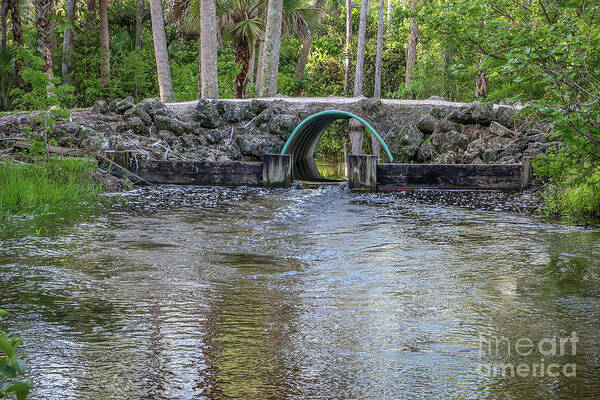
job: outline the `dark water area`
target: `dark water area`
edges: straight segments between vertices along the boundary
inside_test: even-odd
[[[381,399],[404,398],[427,399],[600,399],[600,229],[548,221],[531,214],[538,205],[532,196],[494,192],[410,192],[390,194],[356,194],[336,185],[315,189],[265,190],[257,188],[152,187],[112,196],[100,208],[70,216],[52,216],[31,221],[3,223],[0,233],[0,307],[12,312],[4,327],[24,338],[22,349],[35,383],[32,399],[199,399],[203,398],[276,399]],[[493,368],[523,369],[537,365],[537,371],[503,376]],[[529,339],[534,344],[531,352],[522,351]]]

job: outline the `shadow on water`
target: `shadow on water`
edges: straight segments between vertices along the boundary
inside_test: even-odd
[[[255,188],[210,188],[165,186],[138,190],[113,197],[98,210],[79,213],[77,218],[51,216],[0,230],[0,306],[13,311],[7,329],[24,337],[23,350],[37,385],[32,398],[129,399],[232,398],[500,398],[588,399],[600,397],[598,332],[600,328],[600,230],[548,222],[530,215],[538,205],[525,193],[416,191],[392,194],[352,194],[341,185],[310,190],[267,191]],[[524,356],[506,350],[481,354],[481,338],[531,339],[536,344],[547,338],[567,336],[576,331],[579,339],[576,354],[541,355],[538,350]],[[493,376],[480,371],[488,363],[535,364],[543,357],[545,363],[576,363],[578,376]]]

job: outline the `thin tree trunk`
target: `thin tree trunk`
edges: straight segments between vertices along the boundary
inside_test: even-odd
[[[201,36],[201,32],[199,32],[199,36],[198,59],[198,99],[202,99],[202,47]]]
[[[405,79],[405,86],[406,88],[410,87],[413,73],[416,64],[417,54],[418,30],[418,26],[415,20],[411,16],[410,23],[409,32],[409,36],[407,48],[406,66]],[[411,5],[411,11],[414,12],[417,4],[418,0],[412,0]]]
[[[101,84],[107,84],[110,82],[110,48],[109,41],[108,18],[107,11],[108,13],[108,0],[99,0],[100,31],[100,49],[101,63],[100,67],[101,71]]]
[[[20,46],[24,45],[22,33],[22,29],[20,13],[19,4],[19,0],[9,0],[9,8],[11,12],[11,20],[13,36],[13,41]]]
[[[216,7],[215,0],[200,0],[200,12],[201,38],[202,44],[201,48],[202,88],[202,98],[217,99],[218,95],[217,53],[217,28]]]
[[[71,77],[71,70],[73,50],[73,29],[72,29],[76,16],[75,14],[76,10],[75,0],[67,0],[66,7],[66,11],[67,25],[64,29],[63,44],[62,71],[61,78],[63,83],[70,84],[72,80]]]
[[[249,43],[246,39],[242,39],[233,48],[235,62],[241,64],[241,68],[239,72],[234,81],[236,86],[236,98],[240,99],[245,98],[246,94],[246,86],[248,81],[247,78],[249,74],[250,68],[250,61],[253,45]]]
[[[452,101],[451,86],[449,83],[449,68],[452,62],[452,54],[447,47],[444,51],[444,57],[443,78],[444,98],[449,101]]]
[[[261,86],[262,81],[263,63],[264,55],[263,51],[264,43],[264,39],[260,39],[258,43],[258,49],[257,66],[256,70],[255,89],[255,97],[259,95],[257,94],[262,90],[260,84]]]
[[[249,65],[249,72],[246,79],[247,79],[247,85],[251,85],[250,86],[254,84],[254,75],[256,55],[256,51],[257,45],[253,42],[251,49]]]
[[[0,48],[2,51],[6,50],[7,44],[7,21],[9,6],[8,0],[2,0],[1,8],[0,13],[1,37],[0,44]]]
[[[267,13],[265,33],[263,48],[263,58],[261,80],[259,83],[259,97],[272,97],[277,95],[277,84],[280,46],[281,42],[281,34],[283,11],[283,0],[269,0]]]
[[[387,11],[386,15],[387,23],[388,27],[391,23],[392,15],[392,4],[391,0],[387,0]]]
[[[381,85],[382,61],[383,39],[383,32],[384,10],[384,0],[379,0],[380,2],[378,24],[377,42],[376,59],[375,75],[374,84],[374,98],[381,98]]]
[[[379,6],[378,25],[376,60],[374,90],[374,98],[379,99],[381,96],[381,85],[382,63],[383,38],[384,18],[384,10],[385,0],[379,0],[380,2]],[[371,135],[372,154],[378,157],[379,161],[380,147],[380,141],[373,135]]]
[[[314,32],[309,32],[308,36],[304,39],[303,44],[302,50],[300,55],[295,73],[295,79],[300,80],[303,76],[310,52],[312,44],[314,37]],[[322,11],[324,0],[316,0],[314,8],[318,11],[316,24],[320,24],[321,21]]]
[[[346,30],[345,55],[345,64],[344,87],[344,94],[349,93],[350,83],[351,52],[350,49],[352,34],[352,0],[346,0]]]
[[[51,49],[51,22],[50,18],[53,10],[53,4],[52,0],[35,0],[34,4],[36,13],[36,26],[38,33],[38,46],[44,62],[44,66],[42,70],[48,77],[49,79],[53,79],[53,61]],[[53,85],[49,84],[49,90]]]
[[[171,77],[167,46],[161,4],[161,0],[150,0],[150,4],[151,18],[155,56],[160,99],[164,102],[170,102],[174,101],[174,95]]]
[[[143,28],[144,8],[144,0],[137,0],[136,23],[135,50],[141,50],[142,46],[142,32]]]
[[[369,0],[362,0],[361,5],[361,10],[358,36],[357,57],[355,74],[354,89],[353,93],[354,97],[362,96],[364,76],[364,64],[366,37],[366,28],[367,16],[369,9]],[[351,144],[352,154],[362,154],[363,130],[362,124],[358,121],[354,119],[349,119],[349,135]]]
[[[369,9],[369,0],[362,0],[361,7],[360,19],[358,36],[357,57],[355,73],[354,89],[353,94],[355,98],[363,95],[364,67],[365,50],[366,40],[366,32],[367,16]]]

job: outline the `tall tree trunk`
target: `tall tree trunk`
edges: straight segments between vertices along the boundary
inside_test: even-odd
[[[24,45],[22,33],[22,29],[20,13],[19,4],[19,0],[8,0],[9,4],[8,6],[10,10],[11,14],[11,20],[13,36],[13,41],[20,46]]]
[[[101,83],[106,84],[110,82],[110,48],[109,41],[108,18],[107,11],[108,13],[108,0],[99,0],[100,31],[100,49],[101,63],[100,67],[101,73]]]
[[[355,74],[354,89],[353,94],[355,98],[363,95],[364,68],[364,64],[366,37],[366,30],[367,16],[369,9],[369,0],[362,0],[361,5],[361,10],[358,36],[357,57]],[[350,119],[349,124],[349,134],[352,150],[352,154],[362,154],[363,128],[361,123],[354,119]]]
[[[75,13],[76,11],[76,7],[75,0],[67,0],[66,7],[66,12],[67,26],[64,28],[63,45],[62,72],[61,77],[63,83],[71,84],[71,70],[73,50],[73,27],[76,17]]]
[[[358,36],[357,55],[355,74],[354,89],[353,94],[355,98],[363,95],[364,69],[365,48],[366,42],[366,32],[367,16],[369,9],[369,0],[362,0],[361,7],[360,19]]]
[[[252,85],[254,82],[254,76],[255,64],[257,49],[257,45],[256,43],[252,43],[250,58],[249,65],[249,72],[246,79],[247,81],[247,85]]]
[[[199,42],[198,53],[198,99],[202,99],[202,51],[201,32],[199,35],[199,39],[198,44]]]
[[[142,46],[142,32],[143,28],[144,8],[144,0],[137,0],[136,23],[135,50],[141,50]]]
[[[449,101],[453,100],[452,99],[451,90],[451,86],[449,80],[449,69],[452,62],[452,54],[448,48],[444,48],[444,59],[443,74],[443,78],[444,98]]]
[[[374,98],[379,99],[381,96],[381,85],[382,63],[383,38],[384,18],[384,10],[385,0],[379,0],[380,2],[379,6],[378,25],[376,60],[374,84]],[[378,157],[379,161],[380,147],[380,141],[373,135],[371,135],[372,154]]]
[[[314,37],[314,32],[310,32],[304,40],[302,50],[300,55],[295,73],[295,79],[300,80],[303,76],[310,52],[312,44]],[[314,8],[317,10],[317,24],[320,24],[322,13],[322,9],[324,0],[316,0]]]
[[[43,72],[51,79],[53,79],[53,61],[51,49],[51,17],[53,10],[53,4],[52,0],[35,0],[34,5],[36,13],[36,26],[38,33],[38,46],[44,62]],[[50,84],[49,89],[51,88],[52,84]]]
[[[245,98],[246,92],[247,78],[250,72],[251,46],[253,49],[253,45],[248,42],[247,39],[243,38],[233,48],[235,62],[241,64],[241,68],[234,81],[236,88],[236,98],[241,99]]]
[[[345,55],[345,61],[344,90],[344,94],[349,93],[350,83],[351,52],[350,49],[352,34],[352,0],[346,0],[346,28]]]
[[[174,101],[174,95],[171,77],[167,46],[161,4],[161,0],[150,0],[150,4],[151,20],[156,64],[160,98],[164,102],[170,102]]]
[[[218,95],[217,51],[217,28],[216,7],[215,0],[200,0],[200,14],[201,38],[202,44],[201,48],[202,80],[202,98],[217,99]]]
[[[410,18],[409,37],[407,47],[406,65],[405,80],[405,87],[407,88],[411,85],[412,75],[416,64],[417,54],[418,30],[418,26],[416,22],[413,17]],[[414,12],[415,11],[418,0],[411,0],[411,11]]]
[[[260,85],[262,81],[263,63],[263,55],[264,39],[260,39],[257,46],[258,50],[257,63],[256,71],[255,86],[255,97],[258,96],[259,91],[260,87],[258,86]]]
[[[377,39],[376,62],[374,84],[374,98],[381,98],[381,85],[382,63],[383,37],[384,8],[385,0],[379,0],[380,4],[379,4],[378,27]]]
[[[277,95],[277,84],[280,46],[281,42],[281,35],[283,7],[283,0],[269,0],[268,5],[264,42],[262,51],[263,55],[261,79],[258,83],[259,88],[258,97],[272,97]]]
[[[393,8],[392,10],[392,2],[391,0],[387,0],[387,11],[386,15],[387,23],[388,27],[391,23],[392,15]]]
[[[0,42],[0,48],[2,51],[6,50],[7,44],[7,21],[9,6],[8,0],[2,0],[0,12],[1,37]]]

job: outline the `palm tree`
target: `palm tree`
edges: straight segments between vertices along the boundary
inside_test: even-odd
[[[257,83],[257,92],[259,97],[264,97],[275,96],[277,93],[277,84],[279,60],[279,55],[281,40],[281,28],[283,16],[283,0],[269,0],[266,19],[265,36],[261,51],[263,59],[261,67],[262,71],[260,79]]]
[[[161,4],[161,0],[150,0],[151,19],[154,45],[158,80],[159,86],[159,92],[161,100],[165,102],[174,101],[174,94],[173,90],[169,64],[165,32]]]
[[[53,11],[53,4],[52,0],[35,0],[34,4],[36,15],[36,25],[38,33],[38,44],[44,63],[43,71],[51,80],[53,77],[53,61],[51,47],[52,49],[51,40],[51,18]]]
[[[302,50],[300,55],[295,73],[295,79],[300,80],[304,74],[305,69],[308,59],[312,45],[314,32],[310,29],[307,36],[304,40]],[[316,19],[317,24],[320,24],[324,0],[316,0],[314,7],[317,13]]]
[[[0,50],[5,52],[7,44],[7,18],[9,9],[9,5],[8,0],[2,0],[0,11],[1,38],[0,43]]]
[[[61,77],[63,83],[70,83],[71,81],[70,71],[71,67],[73,50],[73,25],[75,21],[76,4],[75,0],[67,0],[66,5],[66,25],[64,29],[63,44],[62,72]]]
[[[8,6],[11,12],[11,18],[13,37],[13,41],[19,45],[19,46],[23,46],[24,42],[23,41],[21,20],[20,13],[19,4],[19,0],[8,0]]]
[[[201,70],[201,98],[218,98],[217,52],[218,32],[216,13],[216,7],[215,0],[200,0],[200,30],[201,46],[200,50]]]
[[[240,65],[240,69],[234,81],[236,88],[236,98],[242,98],[246,96],[246,88],[252,77],[252,72],[256,49],[264,35],[263,21],[265,16],[266,0],[217,0],[217,13],[219,24],[219,38],[226,37],[230,39],[235,60]],[[316,14],[313,8],[307,7],[299,0],[284,0],[283,9],[282,34],[295,32],[301,39],[307,36],[309,29],[316,29]],[[185,30],[196,33],[200,33],[199,15],[199,0],[180,0],[174,3],[173,14],[174,19],[182,23]],[[259,62],[257,74],[257,81],[259,80],[261,65],[259,56]]]

